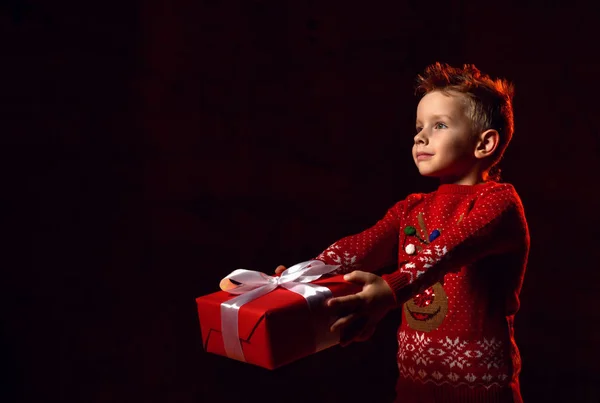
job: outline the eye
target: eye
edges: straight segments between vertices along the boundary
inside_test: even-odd
[[[449,127],[446,124],[441,122],[437,122],[434,126],[435,129],[445,129]]]
[[[420,133],[420,132],[422,129],[422,127],[418,126],[416,128],[416,134]]]

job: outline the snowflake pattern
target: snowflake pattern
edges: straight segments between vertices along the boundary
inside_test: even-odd
[[[398,333],[399,348],[398,353],[399,370],[402,376],[425,383],[432,382],[438,385],[448,383],[456,386],[460,384],[477,385],[488,387],[492,385],[504,385],[508,378],[509,364],[503,360],[502,349],[502,343],[493,338],[478,340],[468,340],[457,337],[448,337],[438,340],[428,337],[426,333],[416,332],[408,332],[403,330]]]
[[[357,262],[357,255],[352,255],[347,251],[343,251],[339,244],[336,242],[329,247],[319,255],[316,259],[320,260],[331,261],[337,264],[343,266],[333,273],[344,273],[353,271],[358,269],[360,266]]]
[[[420,254],[417,259],[421,262],[423,262],[422,268],[427,269],[432,267],[442,259],[448,252],[447,246],[434,245],[433,249],[429,248],[423,250]],[[398,271],[409,274],[410,278],[409,284],[411,283],[425,272],[424,270],[416,270],[415,274],[416,265],[412,262],[408,262]],[[413,270],[406,270],[411,269]]]
[[[462,369],[466,366],[470,366],[468,359],[469,358],[464,355],[463,351],[467,343],[466,341],[460,341],[457,336],[453,341],[448,336],[442,344],[442,345],[449,354],[444,358],[442,362],[450,368],[454,368],[456,366]]]
[[[399,346],[398,353],[398,361],[401,362],[405,362],[408,358],[408,335],[403,331],[398,333],[398,339]]]
[[[432,339],[430,337],[426,337],[424,333],[419,334],[418,332],[412,335],[410,340],[406,332],[400,332],[398,336],[399,345],[398,354],[398,358],[403,361],[407,359],[410,354],[410,360],[414,361],[416,365],[427,365],[432,363],[433,361],[427,352],[427,346],[431,343]]]
[[[468,382],[473,383],[477,378],[474,374],[470,373],[469,373],[464,377]]]
[[[415,269],[417,266],[413,263],[410,263],[410,262],[400,267],[399,272],[408,274],[410,278],[409,283],[413,282],[415,278],[412,270],[406,270],[409,269]],[[417,276],[423,272],[417,271]]]
[[[487,373],[482,376],[482,380],[488,383],[494,378],[488,373]]]
[[[494,368],[498,368],[502,365],[501,354],[501,342],[495,340],[495,337],[489,340],[485,339],[482,341],[478,341],[477,344],[484,351],[480,354],[484,355],[483,364],[487,366],[487,369]]]
[[[450,372],[447,376],[450,381],[455,382],[459,379],[459,377],[456,373],[452,372]]]
[[[413,359],[417,365],[425,365],[429,364],[433,362],[426,352],[427,347],[431,342],[431,337],[425,337],[424,333],[419,334],[415,332],[414,339],[414,350]]]

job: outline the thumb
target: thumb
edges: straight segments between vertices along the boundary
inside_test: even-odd
[[[362,271],[357,270],[352,272],[345,275],[343,276],[344,280],[354,283],[359,284],[364,284],[368,283],[372,275],[373,274]]]

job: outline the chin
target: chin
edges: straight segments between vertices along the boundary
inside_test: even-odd
[[[423,170],[419,170],[420,175],[426,177],[431,177],[436,178],[440,176],[437,171]]]

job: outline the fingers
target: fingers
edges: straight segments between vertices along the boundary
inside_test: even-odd
[[[332,298],[327,301],[327,306],[331,310],[332,314],[339,316],[344,316],[350,313],[354,312],[358,310],[364,306],[364,302],[360,294],[361,293],[334,298]]]
[[[376,328],[375,327],[371,325],[367,325],[363,330],[354,340],[362,342],[366,341],[372,337],[375,332]]]
[[[368,322],[368,318],[364,316],[359,316],[358,314],[353,318],[352,322],[348,323],[346,327],[342,328],[340,335],[340,343],[343,347],[348,345],[355,341],[360,341],[359,336],[363,333],[366,326]]]
[[[358,317],[351,323],[346,327],[342,329],[340,336],[340,345],[344,347],[354,342],[362,342],[366,341],[372,337],[375,332],[376,328],[366,317]]]
[[[236,284],[232,283],[230,279],[226,278],[225,278],[221,280],[219,285],[221,290],[225,291],[236,288]]]
[[[340,345],[346,346],[356,341],[366,341],[374,334],[376,322],[373,322],[371,316],[365,310],[366,302],[360,293],[346,296],[330,299],[327,304],[330,309],[337,315],[341,317],[334,322],[330,329],[333,332],[340,331]]]
[[[342,331],[346,327],[347,327],[353,323],[353,322],[359,318],[359,315],[356,313],[351,313],[351,314],[344,316],[340,318],[334,323],[333,324],[330,329],[331,332]]]
[[[360,284],[364,284],[372,282],[375,275],[371,273],[366,272],[357,270],[354,271],[345,275],[344,276],[344,280],[355,283]]]
[[[286,270],[286,267],[282,265],[279,265],[275,270],[275,274],[277,275],[281,275],[282,272]]]

